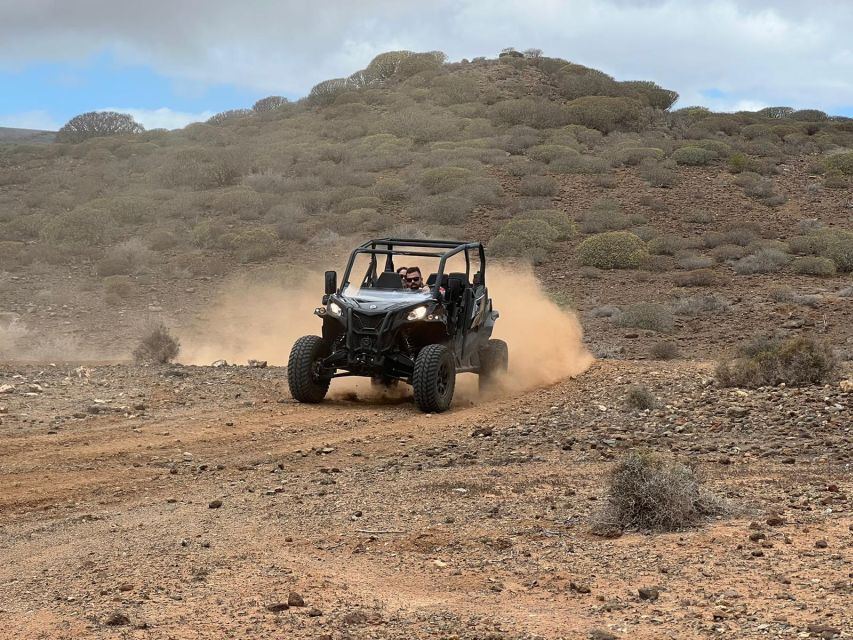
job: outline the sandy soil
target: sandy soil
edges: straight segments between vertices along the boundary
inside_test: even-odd
[[[836,387],[801,391],[763,390],[741,394],[708,386],[709,366],[701,363],[600,362],[579,379],[476,406],[463,400],[447,415],[419,415],[409,400],[332,399],[319,406],[298,405],[288,398],[281,369],[182,367],[4,368],[0,381],[16,388],[0,397],[0,551],[0,636],[11,638],[560,638],[849,637],[853,632],[853,541],[850,396]],[[604,477],[619,450],[640,446],[673,452],[702,466],[711,487],[728,501],[732,514],[694,530],[670,534],[627,533],[618,539],[596,538],[589,530],[590,519],[605,499]],[[625,384],[641,379],[662,395],[660,409],[639,413],[624,407]],[[792,443],[793,433],[806,427],[812,437]]]

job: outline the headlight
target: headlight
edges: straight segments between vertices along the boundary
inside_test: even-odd
[[[407,316],[407,320],[410,321],[422,320],[426,316],[427,310],[426,306],[420,306],[413,309],[409,312]]]
[[[338,316],[342,315],[342,307],[335,302],[329,302],[328,309],[331,314]]]

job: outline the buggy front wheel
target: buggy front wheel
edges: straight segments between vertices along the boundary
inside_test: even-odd
[[[294,399],[303,403],[318,403],[323,400],[330,386],[330,378],[320,375],[320,363],[329,353],[329,346],[320,336],[308,335],[299,338],[293,345],[288,362],[287,375],[290,392]]]
[[[437,413],[445,411],[449,408],[452,401],[455,387],[455,363],[452,353],[446,346],[438,344],[430,344],[421,349],[415,360],[412,382],[415,403],[422,412]]]

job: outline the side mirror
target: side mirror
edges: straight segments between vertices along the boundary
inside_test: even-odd
[[[328,295],[334,294],[337,290],[337,276],[336,271],[326,271],[324,275],[325,277],[325,294]]]

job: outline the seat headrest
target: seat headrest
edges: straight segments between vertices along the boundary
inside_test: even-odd
[[[437,273],[433,273],[429,275],[427,281],[427,285],[431,287],[436,283]],[[443,274],[442,281],[439,286],[447,289],[449,285],[449,274]]]
[[[376,282],[375,288],[386,289],[398,289],[403,288],[402,281],[400,275],[395,272],[391,272],[385,271],[380,274]]]

